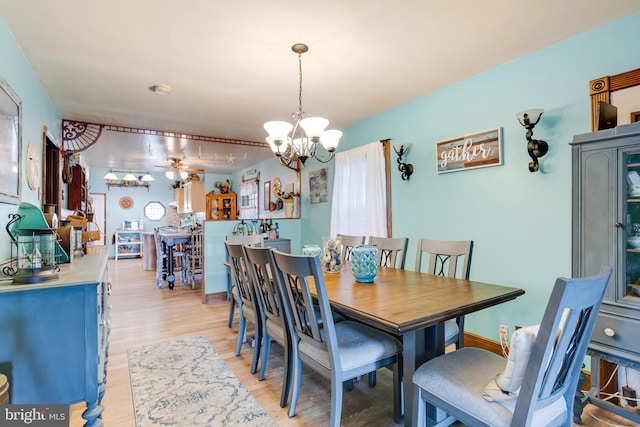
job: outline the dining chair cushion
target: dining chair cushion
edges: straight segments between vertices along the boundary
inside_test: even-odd
[[[350,321],[346,320],[335,324],[335,330],[338,341],[340,361],[343,371],[347,371],[353,368],[366,364],[369,360],[373,361],[378,360],[395,355],[401,349],[401,345],[397,339],[391,336],[382,333],[358,322]],[[329,353],[324,349],[320,349],[315,345],[302,339],[299,344],[300,352],[304,354],[314,354],[313,358],[324,367],[330,370]],[[320,329],[321,336],[326,340],[326,329]]]
[[[430,360],[417,369],[413,377],[416,384],[430,384],[430,390],[437,398],[450,402],[456,402],[460,410],[477,418],[482,422],[495,427],[505,427],[510,426],[516,399],[506,402],[495,402],[484,400],[482,385],[492,381],[495,374],[502,371],[505,365],[505,359],[498,355],[481,349],[470,347],[465,347]],[[561,394],[555,401],[548,406],[535,411],[531,425],[546,425],[567,410]],[[458,368],[465,365],[464,370]]]

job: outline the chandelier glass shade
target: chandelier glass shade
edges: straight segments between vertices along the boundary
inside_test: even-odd
[[[323,163],[329,162],[334,157],[342,132],[338,130],[325,130],[330,121],[321,117],[310,117],[302,108],[302,54],[308,51],[308,46],[299,43],[292,46],[292,51],[298,54],[299,72],[299,103],[298,110],[292,114],[293,123],[282,121],[271,121],[264,124],[264,128],[270,134],[266,139],[275,155],[279,158],[280,162],[291,169],[298,171],[302,168],[307,160],[312,157]],[[318,152],[318,143],[322,144],[327,153],[326,157]]]
[[[131,173],[127,173],[123,178],[123,181],[137,181],[137,179],[135,175]]]

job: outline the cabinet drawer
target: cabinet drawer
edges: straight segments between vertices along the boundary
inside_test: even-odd
[[[640,320],[626,318],[622,318],[604,313],[599,313],[593,333],[591,341],[598,344],[619,349],[636,354],[640,354]],[[610,336],[604,331],[609,329],[613,332],[613,336]]]

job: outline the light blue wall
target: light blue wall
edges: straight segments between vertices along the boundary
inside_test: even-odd
[[[26,147],[29,141],[34,142],[42,158],[43,126],[46,126],[55,138],[60,139],[60,117],[25,58],[3,20],[0,17],[0,78],[4,79],[21,100],[22,106],[22,150],[20,164],[23,172],[25,167]],[[10,238],[4,229],[8,220],[8,214],[17,212],[17,206],[0,202],[0,224],[2,228],[0,235],[0,262],[10,259]],[[29,189],[23,173],[20,188],[21,201],[40,206],[39,191]]]
[[[527,294],[517,300],[467,317],[466,328],[471,332],[496,339],[498,324],[525,325],[539,322],[556,277],[571,275],[571,152],[568,144],[575,134],[590,132],[589,81],[604,75],[616,74],[640,67],[636,41],[640,39],[640,13],[563,42],[458,83],[413,101],[345,129],[340,151],[384,138],[392,138],[392,142],[408,142],[413,144],[406,160],[414,165],[415,172],[408,181],[402,181],[395,166],[392,172],[393,235],[410,237],[407,266],[413,269],[417,240],[421,237],[440,239],[473,239],[474,245],[470,279],[524,288]],[[503,127],[503,166],[437,175],[435,169],[435,142],[496,127]],[[544,108],[545,112],[533,135],[550,143],[549,153],[541,159],[542,173],[530,173],[527,166],[529,159],[526,148],[525,131],[514,116],[516,112],[530,108]],[[328,206],[307,205],[301,234],[320,234],[328,232]],[[306,169],[315,170],[315,164]]]

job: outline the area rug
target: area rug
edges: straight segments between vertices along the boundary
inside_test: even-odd
[[[128,351],[130,373],[137,427],[160,426],[186,426],[195,427],[218,426],[278,426],[233,373],[222,359],[211,346],[204,336],[199,335],[186,338],[162,342]]]

